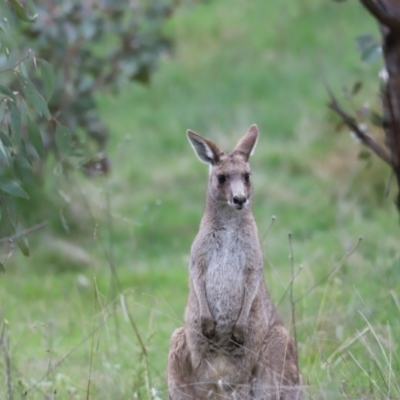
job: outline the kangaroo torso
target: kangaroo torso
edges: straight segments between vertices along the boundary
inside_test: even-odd
[[[229,223],[221,224],[217,222],[203,221],[198,234],[192,246],[191,258],[199,265],[205,266],[205,292],[210,312],[215,323],[215,331],[220,335],[232,333],[232,329],[238,318],[242,308],[246,281],[246,273],[249,268],[262,268],[262,256],[258,240],[254,244],[254,236],[256,229],[252,215],[238,216],[233,215]]]
[[[243,299],[245,280],[244,272],[246,267],[246,251],[243,251],[243,239],[241,239],[238,227],[230,227],[212,232],[210,239],[212,239],[206,261],[207,269],[205,279],[205,290],[211,314],[216,323],[216,331],[222,333],[226,331],[232,331],[233,326],[238,318],[240,312]]]

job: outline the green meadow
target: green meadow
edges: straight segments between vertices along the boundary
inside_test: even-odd
[[[323,83],[328,83],[350,112],[367,103],[377,108],[379,61],[370,65],[361,61],[354,38],[367,32],[379,36],[375,22],[357,1],[282,0],[278,2],[259,0],[214,0],[195,5],[183,5],[165,27],[176,43],[172,57],[163,57],[149,87],[129,83],[119,95],[99,92],[97,102],[111,134],[107,150],[113,167],[110,176],[89,180],[78,174],[65,179],[50,174],[47,190],[53,194],[59,213],[49,214],[47,226],[29,235],[32,256],[25,258],[8,243],[2,243],[2,257],[7,272],[0,274],[0,311],[3,348],[0,358],[0,399],[167,399],[165,372],[170,335],[182,322],[187,293],[189,251],[203,211],[208,170],[195,156],[184,134],[189,127],[230,150],[253,122],[258,124],[261,134],[251,163],[254,188],[253,207],[265,256],[265,277],[269,291],[288,328],[292,329],[290,293],[294,302],[300,368],[311,399],[400,399],[400,278],[399,218],[394,205],[395,187],[385,196],[390,170],[374,157],[367,161],[358,157],[362,148],[346,130],[336,132],[337,118],[327,108],[328,96]],[[343,89],[351,87],[357,79],[364,82],[362,90],[350,100],[343,98]],[[30,216],[33,225],[42,222],[44,213]]]

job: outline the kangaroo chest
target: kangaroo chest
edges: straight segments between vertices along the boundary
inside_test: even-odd
[[[239,315],[242,306],[245,284],[246,264],[248,248],[239,230],[230,229],[212,233],[211,242],[207,256],[207,267],[205,283],[206,295],[210,311],[216,324],[218,330],[229,330],[235,323]]]

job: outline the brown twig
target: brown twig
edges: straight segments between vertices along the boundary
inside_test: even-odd
[[[355,118],[346,113],[341,107],[333,93],[331,89],[326,85],[326,88],[330,97],[330,102],[327,106],[339,115],[343,121],[357,137],[363,144],[369,148],[378,156],[390,166],[393,167],[392,161],[390,156],[386,150],[371,136],[363,129],[358,125]]]
[[[26,56],[22,59],[17,62],[12,66],[3,70],[0,71],[0,74],[3,73],[12,71],[22,63],[27,60],[31,58],[32,58],[33,54],[32,50],[30,49],[29,48],[28,55]]]
[[[44,221],[40,223],[24,230],[18,233],[11,236],[0,239],[0,244],[10,241],[14,240],[22,236],[28,235],[29,234],[44,227],[48,224],[48,221]]]

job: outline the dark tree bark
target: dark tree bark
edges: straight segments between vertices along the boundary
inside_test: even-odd
[[[329,91],[331,99],[329,106],[332,109],[340,116],[345,124],[357,135],[360,140],[391,167],[395,176],[400,190],[400,0],[360,0],[363,6],[369,11],[379,24],[382,40],[382,48],[385,68],[388,74],[387,82],[383,83],[382,92],[383,116],[383,127],[385,131],[387,150],[380,145],[376,140],[359,127],[355,119],[343,111],[333,94]],[[400,213],[400,193],[397,194],[396,205]]]

